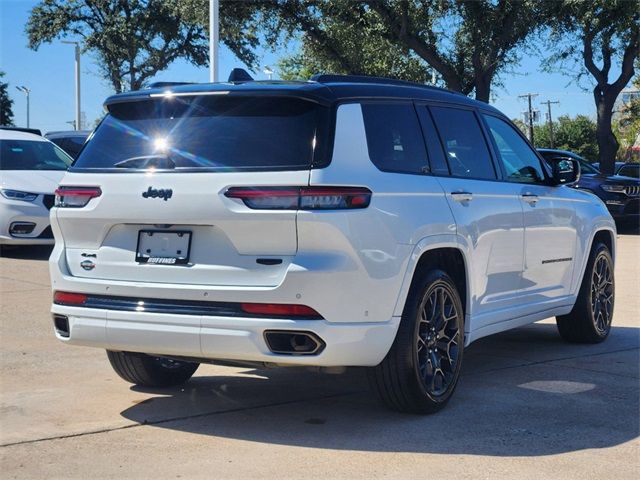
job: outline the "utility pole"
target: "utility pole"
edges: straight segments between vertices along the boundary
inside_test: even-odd
[[[209,0],[209,31],[210,35],[209,42],[209,52],[210,74],[210,82],[218,82],[218,54],[219,32],[219,0]]]
[[[75,91],[76,95],[75,114],[75,130],[79,130],[82,128],[81,115],[81,95],[80,72],[80,42],[74,41],[64,41],[63,39],[62,43],[75,45]]]
[[[561,102],[557,101],[549,101],[549,100],[545,102],[541,102],[542,105],[547,105],[548,117],[548,121],[550,136],[550,148],[555,148],[554,143],[554,136],[552,119],[551,108],[551,104],[558,104]]]
[[[27,110],[26,114],[27,128],[30,128],[30,95],[31,89],[30,89],[25,86],[16,86],[17,90],[21,91],[22,92],[26,95],[26,104]]]
[[[519,95],[519,98],[528,98],[528,113],[529,135],[529,139],[532,145],[534,145],[534,138],[533,119],[532,98],[538,96],[538,94],[526,93],[528,94]]]

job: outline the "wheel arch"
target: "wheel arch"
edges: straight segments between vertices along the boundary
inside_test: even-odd
[[[582,256],[579,273],[580,274],[574,277],[572,292],[576,295],[582,283],[589,257],[594,246],[597,242],[601,241],[608,247],[615,265],[616,253],[616,233],[615,228],[607,224],[596,225],[593,231]]]
[[[394,316],[401,316],[411,287],[415,279],[423,272],[428,269],[439,268],[447,272],[454,280],[462,301],[465,317],[468,318],[470,309],[472,288],[470,284],[470,264],[468,260],[468,250],[463,239],[455,235],[440,235],[426,238],[417,243],[412,253],[394,311]],[[470,327],[465,323],[465,331]]]
[[[597,242],[601,242],[605,244],[608,248],[615,263],[615,246],[616,248],[615,234],[612,230],[608,229],[600,229],[595,232],[591,241],[589,248],[589,254]]]

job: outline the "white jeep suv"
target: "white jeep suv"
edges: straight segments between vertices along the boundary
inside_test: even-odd
[[[441,409],[451,397],[459,377],[465,347],[479,338],[556,315],[560,335],[570,342],[600,342],[610,331],[614,298],[615,225],[605,206],[593,195],[563,186],[576,180],[580,169],[567,158],[548,166],[506,117],[490,106],[441,89],[379,78],[321,75],[308,82],[231,81],[227,83],[182,85],[124,93],[106,99],[107,115],[61,182],[50,218],[56,242],[50,261],[55,335],[64,343],[105,348],[116,372],[128,382],[151,386],[175,385],[188,380],[202,361],[330,367],[367,366],[371,383],[388,406],[401,411],[427,413]]]

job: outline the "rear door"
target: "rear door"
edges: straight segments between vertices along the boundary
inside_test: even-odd
[[[180,98],[164,97],[112,105],[109,114],[97,130],[64,180],[65,187],[98,187],[102,193],[81,208],[57,208],[55,212],[63,235],[69,269],[74,276],[108,280],[230,286],[273,286],[280,283],[297,248],[296,210],[251,209],[241,200],[224,196],[229,187],[307,186],[310,166],[324,146],[325,108],[304,99],[272,97],[204,96],[194,95]]]
[[[426,141],[432,144],[438,142],[441,146],[439,160],[435,153],[431,155],[434,172],[442,186],[456,222],[457,232],[467,244],[470,276],[471,310],[474,330],[510,318],[511,308],[518,303],[518,291],[522,274],[523,254],[523,217],[521,204],[514,188],[500,181],[478,118],[474,110],[455,107],[432,106],[422,112]]]

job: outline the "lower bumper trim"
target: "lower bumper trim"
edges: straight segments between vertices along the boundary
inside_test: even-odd
[[[300,320],[319,320],[323,319],[322,315],[309,313],[312,309],[302,310],[306,313],[299,315],[294,315],[287,313],[279,314],[278,309],[272,309],[268,314],[256,313],[256,309],[246,309],[247,303],[193,301],[143,298],[80,294],[86,299],[81,303],[68,303],[55,295],[66,293],[57,291],[54,295],[54,304],[59,305],[78,307],[121,311],[155,313],[181,315],[256,318],[276,318],[287,319],[294,318]]]

